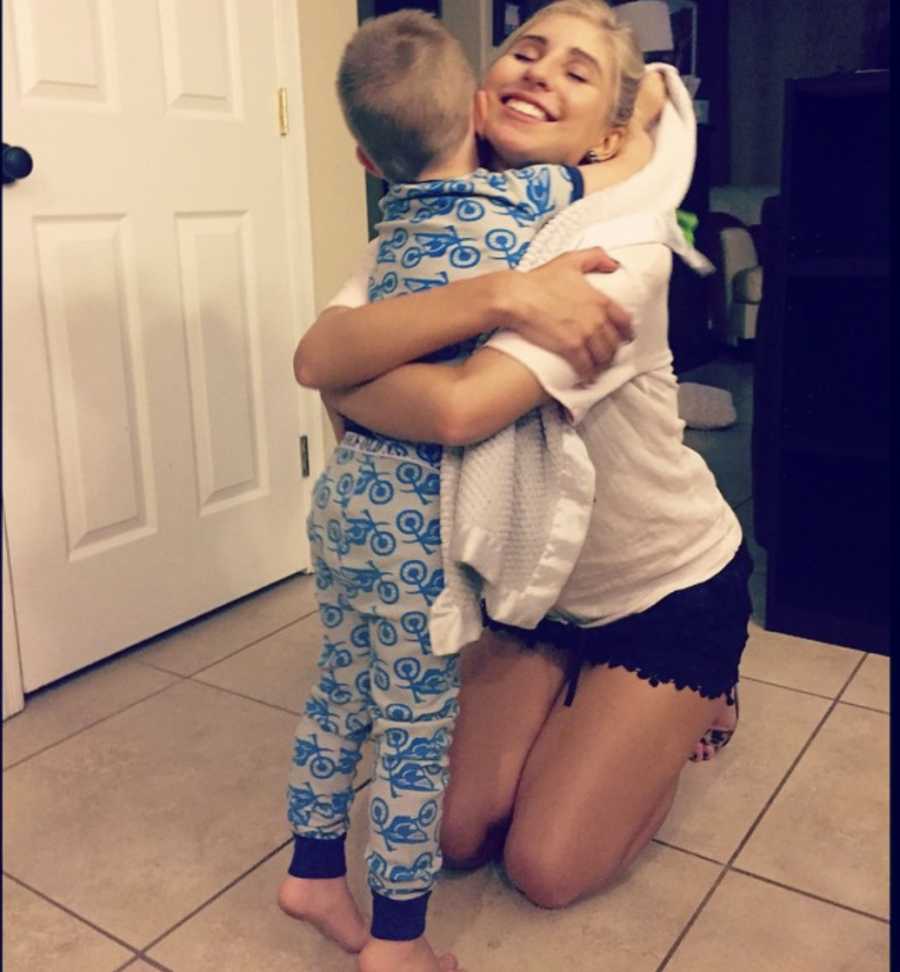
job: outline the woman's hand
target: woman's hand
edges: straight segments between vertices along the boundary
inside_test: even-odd
[[[516,331],[532,343],[564,356],[583,380],[592,380],[609,362],[622,340],[630,338],[629,316],[620,306],[593,288],[584,278],[585,273],[615,271],[618,265],[599,247],[568,253],[527,274],[511,270],[498,271],[400,297],[394,297],[357,307],[327,307],[300,341],[294,355],[294,374],[301,386],[318,389],[352,387],[435,350],[500,327]]]
[[[630,315],[614,301],[595,289],[585,278],[585,273],[613,273],[619,265],[598,246],[565,254],[527,273],[510,274],[504,325],[533,343],[563,356],[583,380],[591,380],[609,364],[621,343],[634,339]]]

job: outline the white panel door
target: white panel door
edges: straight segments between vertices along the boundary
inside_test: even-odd
[[[288,0],[4,0],[3,124],[5,141],[27,148],[35,161],[32,175],[3,189],[4,268],[4,503],[24,684],[27,691],[308,566],[304,526],[310,479],[301,479],[298,434],[320,428],[318,403],[292,381],[292,350],[313,309],[295,10]],[[291,134],[279,135],[276,91],[283,86],[292,93]]]

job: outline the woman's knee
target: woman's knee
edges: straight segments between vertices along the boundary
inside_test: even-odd
[[[504,864],[507,875],[514,885],[535,905],[549,909],[560,909],[568,906],[590,893],[601,891],[615,880],[623,869],[623,855],[613,851],[598,854],[596,847],[591,854],[589,871],[584,868],[584,860],[566,853],[560,848],[551,846],[548,842],[536,841],[526,846],[520,841],[509,840],[504,850]]]
[[[481,866],[497,855],[502,847],[508,827],[508,820],[493,820],[481,818],[474,814],[467,815],[461,814],[445,814],[441,826],[440,843],[445,865],[452,869],[471,870]]]
[[[471,827],[460,827],[456,826],[445,818],[442,824],[440,838],[440,846],[444,861],[444,865],[452,869],[465,870],[470,870],[478,867],[487,861],[484,847],[485,841],[485,835]]]
[[[451,780],[444,797],[440,836],[440,846],[447,866],[458,869],[472,869],[480,866],[498,854],[504,843],[511,816],[511,800],[499,788],[491,793],[462,776],[457,777],[451,770]]]

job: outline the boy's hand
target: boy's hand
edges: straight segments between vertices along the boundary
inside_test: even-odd
[[[645,131],[658,121],[668,97],[667,87],[662,72],[654,70],[644,72],[639,85],[634,110],[634,120],[637,126]]]
[[[585,278],[585,273],[613,273],[619,266],[602,248],[595,247],[564,254],[527,273],[513,273],[510,278],[513,289],[507,308],[509,317],[505,325],[533,343],[563,356],[571,365],[582,380],[590,381],[610,363],[620,344],[633,339],[630,315],[614,301],[595,289]]]

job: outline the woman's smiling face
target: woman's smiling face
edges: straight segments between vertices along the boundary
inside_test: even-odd
[[[578,164],[592,146],[597,145],[606,131],[612,107],[613,87],[609,47],[603,35],[592,25],[579,17],[563,14],[550,14],[540,19],[498,59],[487,72],[482,88],[486,94],[482,135],[490,143],[498,160],[510,166],[519,166],[535,162]]]

